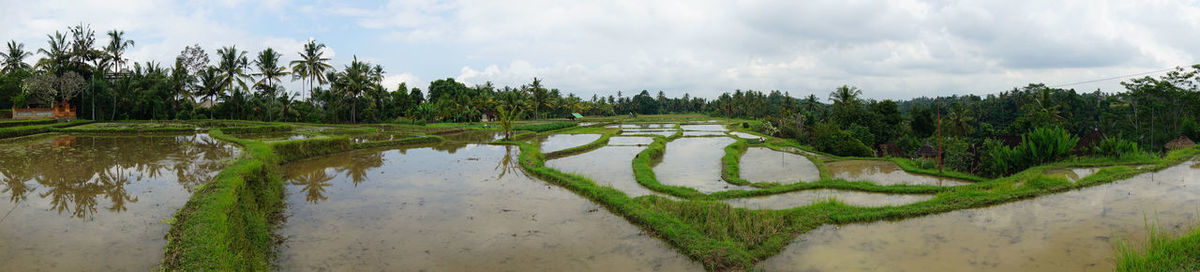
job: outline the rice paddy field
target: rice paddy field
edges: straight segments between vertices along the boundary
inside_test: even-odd
[[[916,169],[903,158],[841,157],[742,129],[734,120],[682,119],[649,116],[634,120],[595,120],[577,124],[525,125],[551,128],[547,131],[517,131],[512,138],[488,124],[374,125],[291,124],[231,121],[91,123],[54,128],[47,132],[0,140],[0,271],[278,270],[283,271],[1040,271],[1185,270],[1195,267],[1195,244],[1187,244],[1200,218],[1200,165],[1195,149],[1176,151],[1152,161],[1102,163],[1067,160],[994,179]]]

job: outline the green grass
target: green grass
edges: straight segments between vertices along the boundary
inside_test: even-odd
[[[1143,247],[1139,250],[1126,241],[1118,243],[1115,250],[1116,260],[1116,271],[1160,271],[1164,272],[1173,271],[1200,271],[1200,229],[1196,229],[1179,237],[1175,237],[1167,233],[1159,225],[1148,221],[1146,225],[1147,235],[1147,240]]]
[[[514,130],[524,130],[538,132],[544,132],[567,128],[574,127],[578,124],[574,122],[555,122],[553,123],[548,123],[527,125],[519,126],[514,128]]]
[[[62,128],[65,128],[92,123],[92,121],[86,120],[75,120],[71,122],[47,124],[0,128],[0,139],[17,137],[37,134],[56,131]]]
[[[57,123],[57,120],[53,118],[44,118],[42,119],[16,120],[0,121],[0,128],[11,127],[23,126],[38,125],[50,124]]]

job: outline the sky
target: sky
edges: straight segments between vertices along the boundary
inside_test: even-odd
[[[106,31],[120,28],[136,45],[126,53],[135,62],[155,61],[169,65],[186,45],[199,44],[213,55],[219,47],[234,45],[252,55],[268,46],[284,53],[284,61],[294,60],[303,43],[311,39],[327,45],[335,67],[341,69],[355,57],[386,68],[385,86],[393,88],[401,82],[424,89],[435,79],[453,78],[471,85],[489,82],[499,86],[519,86],[539,77],[546,86],[585,97],[646,91],[711,98],[732,90],[785,91],[796,98],[813,94],[824,100],[834,88],[847,84],[862,89],[866,98],[903,99],[923,96],[996,93],[1038,82],[1053,86],[1155,71],[1200,63],[1200,1],[1069,0],[1065,1],[923,1],[787,0],[783,1],[637,0],[578,1],[564,0],[495,1],[487,0],[435,1],[215,0],[211,1],[53,0],[0,0],[7,11],[0,19],[0,41],[16,40],[33,51],[46,45],[46,35],[83,22],[98,32],[97,43],[107,43]],[[1082,91],[1123,91],[1119,79],[1065,86]],[[299,82],[290,82],[288,89],[300,89]]]

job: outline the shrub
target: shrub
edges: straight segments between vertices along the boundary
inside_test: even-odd
[[[525,130],[538,132],[542,132],[572,127],[576,126],[577,124],[573,122],[556,122],[554,123],[549,123],[529,125],[521,126],[516,128],[516,130]]]
[[[1139,150],[1136,143],[1124,139],[1119,136],[1115,137],[1106,137],[1100,141],[1100,143],[1094,148],[1096,156],[1119,157],[1125,154],[1138,152]]]
[[[985,168],[989,169],[989,173],[995,175],[1004,175],[1025,169],[1029,167],[1060,160],[1066,157],[1080,138],[1070,135],[1066,130],[1056,127],[1052,128],[1039,128],[1022,135],[1022,142],[1015,147],[1010,148],[995,140],[989,140],[985,142]]]
[[[841,130],[831,123],[823,123],[814,127],[814,135],[813,146],[821,151],[840,156],[860,156],[865,157],[873,155],[873,151],[856,138],[849,132]]]

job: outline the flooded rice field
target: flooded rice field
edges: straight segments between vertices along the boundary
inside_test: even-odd
[[[282,271],[310,270],[353,271],[371,270],[446,271],[702,271],[700,266],[621,218],[565,189],[525,176],[518,167],[516,147],[466,144],[451,151],[428,148],[388,150],[363,150],[296,162],[284,166],[288,182],[287,221],[278,232],[287,238],[280,251],[279,264]],[[621,161],[614,157],[613,163],[629,167],[628,157]]]
[[[668,142],[661,162],[652,168],[661,184],[689,187],[705,193],[737,189],[753,189],[749,187],[730,184],[721,179],[721,159],[724,155],[724,147],[737,140],[726,137],[706,137],[702,138],[681,138]]]
[[[893,162],[889,161],[859,160],[845,160],[825,163],[834,178],[840,178],[849,181],[869,181],[881,185],[893,185],[897,184],[918,185],[953,186],[970,184],[970,183],[951,178],[923,175],[906,172]]]
[[[723,132],[728,130],[722,125],[714,125],[708,124],[710,125],[680,125],[680,128],[684,130],[697,131],[710,131]]]
[[[313,135],[290,132],[269,132],[267,133],[248,133],[230,134],[232,136],[243,139],[265,141],[281,141],[305,139],[314,137]]]
[[[1065,178],[1069,181],[1074,182],[1087,177],[1098,172],[1101,168],[1060,168],[1058,169],[1053,169],[1044,171],[1042,175],[1049,177]]]
[[[772,150],[768,148],[752,147],[747,149],[741,158],[740,165],[741,178],[745,179],[751,182],[770,182],[791,183],[805,181],[812,182],[820,179],[820,173],[815,164],[807,158],[800,155]]]
[[[739,132],[729,132],[729,134],[734,136],[735,137],[743,139],[757,139],[762,138],[759,136],[747,133]]]
[[[602,136],[599,134],[551,134],[551,135],[539,138],[535,140],[540,144],[542,153],[548,153],[588,144],[597,140]]]
[[[648,145],[653,142],[653,138],[647,137],[626,137],[619,136],[615,137],[610,137],[607,145]]]
[[[660,135],[665,137],[669,137],[679,132],[675,130],[668,130],[666,131],[639,131],[631,132],[623,131],[619,134],[624,135]]]
[[[818,190],[809,190],[758,197],[722,200],[729,205],[736,207],[752,209],[786,209],[808,205],[816,202],[834,199],[848,205],[865,207],[896,206],[929,200],[933,195],[915,195],[871,193],[853,191],[820,189]]]
[[[1113,269],[1113,244],[1127,239],[1137,246],[1144,243],[1147,220],[1156,221],[1168,232],[1177,233],[1193,227],[1198,220],[1197,212],[1200,202],[1200,171],[1196,170],[1197,161],[1193,160],[1155,173],[1147,173],[1113,183],[991,207],[963,210],[897,221],[822,227],[802,235],[782,253],[761,263],[759,267],[773,271],[1108,271]]]
[[[683,130],[683,136],[690,136],[694,137],[701,136],[726,136],[728,135],[723,132],[711,131],[689,131],[685,130],[684,132]]]
[[[205,183],[238,155],[238,150],[203,134],[179,136],[127,136],[113,137],[53,134],[0,141],[0,201],[0,271],[143,271],[158,270],[169,225],[164,222],[186,203],[193,187]]]
[[[546,161],[546,166],[568,173],[578,174],[587,177],[600,185],[606,185],[624,192],[632,198],[653,193],[637,182],[633,175],[631,164],[632,159],[646,147],[626,146],[607,146],[585,153]]]

